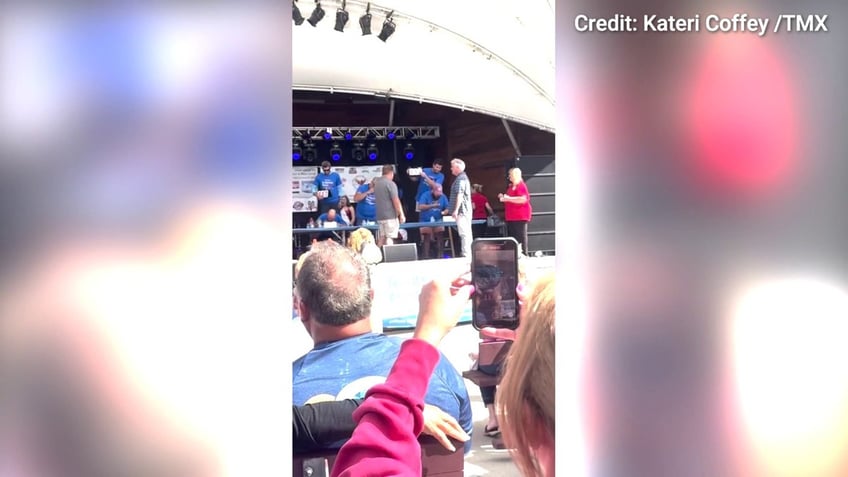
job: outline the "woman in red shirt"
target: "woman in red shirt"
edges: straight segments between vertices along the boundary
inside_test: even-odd
[[[516,167],[509,170],[509,178],[510,184],[505,194],[499,194],[499,200],[504,203],[505,211],[505,219],[508,231],[508,235],[516,239],[521,245],[521,252],[526,255],[528,254],[528,245],[527,226],[531,218],[532,213],[532,209],[529,192],[522,178],[522,174],[520,169]]]
[[[482,192],[483,186],[480,184],[472,184],[472,191],[471,198],[473,214],[472,215],[472,220],[485,219],[489,216],[495,214],[487,198]],[[474,224],[472,227],[472,232],[474,237],[481,237],[485,236],[486,228],[486,224]]]

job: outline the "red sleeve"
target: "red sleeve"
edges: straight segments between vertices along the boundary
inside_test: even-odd
[[[396,361],[385,383],[373,387],[368,391],[366,401],[353,413],[357,426],[352,437],[339,451],[331,475],[335,476],[420,476],[422,471],[420,443],[416,440],[423,427],[423,401],[431,375],[439,360],[440,354],[436,348],[423,340],[411,339],[403,343]]]
[[[525,182],[522,181],[518,186],[517,189],[518,194],[517,195],[521,196],[525,196],[529,202],[529,192]]]

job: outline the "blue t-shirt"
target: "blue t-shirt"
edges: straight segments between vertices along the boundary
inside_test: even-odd
[[[335,218],[335,222],[339,224],[340,226],[344,226],[349,225],[342,219],[341,214],[337,213]],[[328,221],[328,215],[329,214],[325,213],[323,214],[319,215],[318,220],[324,223]]]
[[[339,200],[339,190],[342,186],[342,182],[339,174],[335,172],[331,172],[328,174],[324,174],[323,172],[319,172],[314,181],[316,191],[323,190],[329,191],[327,198],[321,199],[318,202],[329,204],[336,204]]]
[[[431,217],[438,221],[442,221],[442,211],[447,210],[448,206],[448,200],[444,194],[441,194],[438,199],[434,198],[431,191],[425,191],[418,199],[418,204],[432,204],[437,202],[440,206],[438,208],[424,209],[419,212],[419,221],[424,222],[431,222]]]
[[[325,397],[329,400],[339,400],[364,397],[367,390],[373,385],[383,383],[389,373],[400,350],[402,340],[381,334],[368,333],[354,337],[329,343],[320,344],[293,363],[293,373],[292,404],[303,405],[312,398]],[[430,380],[424,402],[438,407],[455,418],[466,432],[470,434],[472,427],[472,415],[469,396],[463,378],[442,353]]]
[[[361,218],[367,220],[372,221],[376,220],[376,201],[374,193],[372,193],[365,196],[365,198],[357,203],[356,212],[357,219]],[[356,192],[359,193],[364,193],[370,188],[368,183],[360,185]]]
[[[442,172],[435,173],[432,168],[422,168],[422,177],[419,178],[419,184],[418,189],[416,195],[416,201],[421,202],[418,200],[424,192],[428,192],[431,190],[430,186],[423,178],[424,175],[428,176],[438,184],[442,185],[444,184],[445,176]]]

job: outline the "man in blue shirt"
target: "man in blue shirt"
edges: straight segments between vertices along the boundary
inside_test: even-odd
[[[335,209],[329,209],[326,213],[322,214],[318,217],[318,221],[326,228],[340,226],[346,226],[347,224],[341,216],[337,213]],[[328,223],[334,223],[337,225],[328,225]]]
[[[443,213],[448,207],[448,199],[443,193],[441,185],[436,184],[431,191],[425,191],[418,199],[417,207],[421,222],[442,222]],[[423,244],[423,258],[430,258],[431,240],[435,239],[437,253],[436,258],[440,258],[443,252],[444,236],[444,227],[440,226],[434,226],[432,227],[421,227],[420,232]]]
[[[338,227],[347,225],[342,218],[336,211],[335,209],[329,209],[325,214],[321,214],[318,218],[319,227],[326,228]],[[317,240],[335,239],[341,241],[340,237],[332,232],[323,232],[319,235]]]
[[[337,209],[339,200],[339,190],[343,184],[340,175],[335,172],[331,172],[331,165],[329,161],[323,161],[321,164],[321,172],[318,173],[314,181],[315,190],[314,194],[318,197],[318,210],[319,214],[323,214],[327,212],[331,209]]]
[[[356,226],[362,225],[364,221],[372,222],[376,222],[376,202],[373,185],[373,182],[364,183],[364,181],[357,189],[354,195],[354,201],[357,203],[356,208]]]
[[[384,382],[399,352],[402,340],[371,332],[370,317],[373,293],[366,264],[354,251],[328,240],[315,245],[297,274],[294,295],[294,304],[301,320],[314,343],[314,348],[293,363],[292,401],[294,405],[331,400],[363,397],[372,385]],[[429,382],[425,402],[441,409],[456,419],[468,434],[472,429],[472,416],[469,396],[462,377],[443,354]]]
[[[435,185],[443,185],[446,176],[441,171],[444,163],[438,158],[433,161],[431,168],[423,168],[420,178],[412,175],[409,179],[420,182],[419,183],[415,198],[417,203],[421,195],[425,192],[431,191]]]

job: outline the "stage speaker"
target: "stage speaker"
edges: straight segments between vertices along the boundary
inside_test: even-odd
[[[405,244],[383,245],[384,261],[385,263],[392,262],[416,261],[418,257],[417,248],[417,243],[403,243]]]

